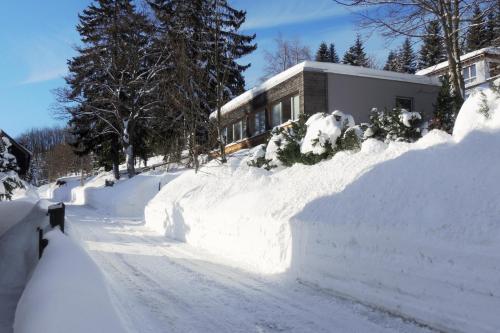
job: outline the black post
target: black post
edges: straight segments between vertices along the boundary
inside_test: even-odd
[[[57,203],[59,204],[55,204],[48,207],[48,215],[50,215],[50,224],[53,229],[58,225],[63,233],[64,233],[65,211],[65,207],[64,203]]]
[[[43,231],[39,226],[37,229],[38,233],[39,249],[39,259],[40,259],[46,246],[48,245],[48,240],[43,238]]]
[[[159,182],[158,189],[159,192],[161,189],[161,182]]]

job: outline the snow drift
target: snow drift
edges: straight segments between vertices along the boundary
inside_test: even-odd
[[[341,295],[405,316],[446,331],[471,332],[498,332],[500,320],[494,309],[500,309],[500,220],[500,153],[500,126],[496,95],[487,91],[487,103],[492,107],[487,121],[476,114],[484,99],[475,94],[464,105],[457,120],[454,137],[439,131],[432,131],[415,143],[384,143],[371,139],[365,141],[359,153],[340,152],[331,159],[312,166],[299,165],[270,172],[247,166],[241,154],[231,159],[227,165],[208,164],[198,175],[188,171],[170,183],[147,205],[145,213],[146,224],[166,235],[189,243],[229,259],[246,269],[265,274],[282,273]]]
[[[14,327],[14,333],[49,332],[53,333],[74,332],[103,332],[125,332],[120,320],[110,300],[109,294],[102,273],[84,250],[76,245],[58,230],[53,230],[46,234],[49,243],[27,286],[20,300],[16,311]]]
[[[86,204],[99,209],[103,209],[115,216],[128,217],[143,217],[145,205],[158,193],[160,187],[172,179],[176,177],[177,173],[167,173],[163,171],[150,171],[137,175],[130,179],[123,177],[111,187],[105,187],[105,180],[113,180],[112,173],[102,173],[92,178],[86,182],[84,186],[80,186],[73,188],[71,194],[73,203],[82,205]]]

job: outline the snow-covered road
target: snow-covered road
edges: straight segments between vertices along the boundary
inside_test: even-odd
[[[75,239],[80,240],[91,256],[104,273],[109,283],[113,300],[127,328],[132,332],[351,332],[429,332],[429,330],[364,306],[335,297],[328,293],[279,276],[266,277],[251,274],[221,263],[222,261],[185,244],[169,240],[146,229],[141,221],[114,218],[103,213],[83,206],[67,206],[70,233]]]

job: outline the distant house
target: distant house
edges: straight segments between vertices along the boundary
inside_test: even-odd
[[[252,147],[265,142],[271,129],[297,119],[300,114],[310,114],[339,110],[352,115],[357,123],[368,122],[371,108],[388,109],[400,107],[413,111],[418,111],[430,116],[441,84],[437,78],[398,73],[340,64],[306,61],[295,66],[271,78],[259,86],[248,91],[228,102],[222,109],[222,119],[227,153],[231,153],[240,149]],[[211,117],[215,118],[217,113],[213,112]]]
[[[500,76],[500,48],[493,47],[489,47],[474,51],[461,56],[462,69],[465,83],[466,92],[473,88],[487,84]],[[430,77],[440,77],[446,74],[448,70],[448,61],[420,70],[415,74]]]
[[[12,146],[10,148],[10,153],[16,157],[17,163],[20,169],[19,174],[22,178],[27,174],[31,161],[32,153],[23,146],[18,143],[5,132],[0,129],[0,139],[7,138],[10,142]],[[0,144],[3,145],[3,140],[0,140]]]

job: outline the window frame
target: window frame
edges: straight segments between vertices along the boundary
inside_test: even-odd
[[[243,139],[244,138],[243,129],[243,121],[241,120],[238,121],[232,124],[233,130],[233,142],[237,142]],[[238,127],[239,132],[239,136],[237,139],[235,134]]]
[[[395,104],[396,108],[404,109],[409,112],[413,112],[414,108],[414,99],[413,97],[401,96],[396,96],[395,99]],[[407,109],[407,108],[400,105],[398,105],[398,100],[405,100],[410,101],[410,109]]]
[[[476,81],[477,79],[477,68],[476,63],[473,63],[469,65],[462,68],[462,74],[464,79],[464,83],[466,84],[470,84]],[[472,69],[474,69],[474,76],[472,76]]]

